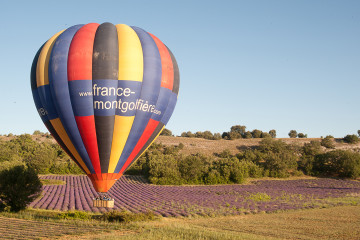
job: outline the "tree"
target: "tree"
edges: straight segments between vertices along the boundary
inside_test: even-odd
[[[307,134],[301,133],[299,133],[297,134],[298,138],[307,138]]]
[[[258,130],[259,129],[255,129],[250,133],[252,133],[252,137],[255,138],[260,138],[261,137],[262,131]]]
[[[360,130],[357,131],[357,132],[360,138]]]
[[[270,134],[266,132],[262,132],[261,134],[261,138],[272,138]]]
[[[190,131],[186,132],[183,132],[181,135],[181,137],[188,137],[191,138],[196,136]]]
[[[4,171],[0,172],[0,198],[5,205],[9,206],[11,211],[17,212],[26,208],[27,204],[28,204],[38,197],[41,192],[42,185],[34,169],[20,165]]]
[[[295,130],[291,130],[288,134],[290,138],[296,138],[297,136],[297,131]]]
[[[166,128],[164,128],[160,134],[162,136],[172,136],[172,131]]]
[[[243,137],[245,133],[246,129],[246,126],[238,125],[234,125],[236,126],[232,126],[230,130],[230,132],[235,133],[237,133],[241,135],[241,137]]]
[[[355,144],[359,142],[359,137],[354,134],[352,135],[346,135],[343,139],[346,143],[353,144]]]
[[[244,137],[244,138],[248,139],[252,138],[252,133],[250,131],[246,131]]]
[[[325,147],[326,148],[334,149],[335,148],[334,137],[333,137],[329,135],[327,136],[321,140],[321,146]]]
[[[28,156],[24,158],[25,163],[32,168],[38,173],[40,174],[44,174],[49,173],[49,171],[53,163],[56,161],[58,152],[53,148],[47,145],[43,145],[35,149],[33,154]]]
[[[269,131],[269,133],[272,138],[276,138],[276,131],[277,130],[273,129]]]
[[[354,152],[350,150],[336,150],[328,152],[320,154],[315,157],[314,165],[314,169],[317,174],[328,176],[346,177],[354,179],[358,178],[360,175],[360,153]]]

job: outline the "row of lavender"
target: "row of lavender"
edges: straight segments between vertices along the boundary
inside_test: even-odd
[[[313,207],[324,202],[326,198],[337,198],[351,195],[360,197],[360,182],[346,180],[326,179],[276,180],[269,180],[259,181],[255,184],[247,185],[189,186],[161,186],[148,184],[141,177],[129,176],[124,176],[109,190],[109,195],[115,199],[115,209],[125,209],[135,213],[150,211],[165,216],[187,216],[197,214],[203,215],[222,214],[239,214],[245,212],[257,212],[261,211],[270,212],[280,210],[307,208]],[[43,187],[43,196],[29,205],[34,208],[57,210],[65,211],[74,209],[79,210],[97,212],[105,212],[111,210],[106,208],[97,208],[92,206],[92,199],[98,195],[94,189],[89,179],[85,176],[43,176],[44,179],[64,180],[66,185],[47,185]]]

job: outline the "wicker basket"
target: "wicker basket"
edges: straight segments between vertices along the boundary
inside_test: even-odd
[[[93,206],[96,207],[100,207],[113,208],[114,206],[114,200],[93,200]]]

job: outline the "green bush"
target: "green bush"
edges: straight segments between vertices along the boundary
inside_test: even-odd
[[[64,212],[59,214],[57,217],[57,218],[62,219],[75,219],[90,220],[92,218],[91,214],[90,214],[86,212],[80,211],[67,211],[69,212]]]
[[[359,137],[357,135],[353,134],[354,135],[347,135],[343,138],[344,142],[351,144],[355,144],[359,142]]]
[[[343,177],[355,179],[360,177],[360,153],[354,152],[350,150],[335,150],[326,153],[317,155],[314,162],[314,168],[313,166],[314,172],[318,175],[331,176],[338,177]]]
[[[330,136],[327,136],[321,140],[321,146],[322,146],[326,148],[333,149],[335,148],[335,141],[334,137],[333,137],[329,135]]]
[[[200,155],[190,155],[180,160],[178,164],[179,171],[181,175],[182,180],[187,183],[190,184],[196,184],[203,183],[203,181],[204,175],[207,170],[206,162],[206,158],[204,156]]]
[[[296,138],[297,136],[297,131],[295,130],[290,130],[290,132],[288,134],[290,138]]]
[[[277,130],[273,129],[269,131],[269,133],[272,138],[276,138],[276,131]]]
[[[42,185],[34,169],[28,167],[20,166],[16,166],[10,169],[1,171],[0,174],[0,198],[5,205],[9,206],[11,211],[17,212],[26,208],[27,204],[28,204],[38,197],[41,192]]]
[[[300,160],[298,164],[299,169],[305,173],[305,174],[312,175],[313,164],[316,156],[322,153],[321,144],[319,141],[310,141],[310,143],[305,143],[303,147],[301,149],[301,155]]]
[[[178,161],[175,156],[169,155],[153,155],[149,154],[146,164],[148,169],[148,173],[149,181],[154,184],[167,185],[178,185],[183,183],[180,172],[178,166]]]
[[[57,158],[57,154],[56,150],[47,145],[41,145],[41,146],[35,149],[33,154],[26,156],[24,160],[27,165],[34,169],[35,169],[38,174],[45,174],[49,173],[49,171],[52,165],[56,160]]]
[[[297,136],[299,138],[307,138],[307,134],[302,133],[298,133]]]
[[[104,213],[102,216],[103,220],[111,222],[122,222],[127,223],[137,221],[145,221],[154,220],[157,218],[155,214],[151,212],[141,213],[133,213],[126,211],[122,211],[115,210]]]
[[[162,136],[172,136],[172,131],[166,128],[164,128],[160,134]]]
[[[261,141],[258,148],[259,152],[257,154],[256,160],[255,160],[257,164],[263,167],[268,172],[270,177],[287,177],[291,175],[291,173],[297,171],[297,164],[299,157],[298,150],[292,146],[287,144],[280,140],[275,140],[271,138],[266,138]]]
[[[257,129],[255,129],[250,133],[252,133],[252,137],[255,138],[261,138],[262,133],[263,132]]]

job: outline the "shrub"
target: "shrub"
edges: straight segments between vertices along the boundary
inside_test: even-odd
[[[81,211],[67,211],[69,212],[60,213],[57,217],[57,218],[62,219],[75,219],[90,220],[92,217],[89,213]]]
[[[269,131],[269,133],[272,138],[276,138],[276,130],[273,129]]]
[[[319,141],[312,141],[309,143],[305,143],[303,147],[301,149],[301,155],[300,160],[298,164],[299,165],[299,169],[303,171],[306,174],[311,175],[312,173],[313,165],[315,158],[317,155],[322,153],[321,145]]]
[[[270,134],[266,132],[262,132],[261,134],[261,138],[272,138]]]
[[[252,133],[250,131],[246,131],[244,135],[244,138],[248,139],[252,138]]]
[[[190,155],[181,160],[178,164],[178,167],[181,174],[181,178],[187,183],[194,184],[198,184],[203,182],[204,173],[206,172],[206,159],[204,156],[198,155]]]
[[[16,166],[10,169],[0,172],[0,197],[3,202],[8,206],[9,206],[11,211],[17,212],[26,208],[27,204],[28,204],[38,197],[41,191],[42,184],[36,173],[33,169],[29,167],[27,168],[23,166]]]
[[[48,146],[44,145],[42,145],[42,146],[36,149],[35,149],[33,154],[28,156],[24,159],[27,165],[36,170],[36,172],[40,174],[44,174],[49,173],[50,168],[55,161],[57,157],[57,152],[52,148]]]
[[[307,134],[302,133],[298,133],[297,136],[299,138],[307,138]]]
[[[188,137],[191,138],[196,136],[190,131],[186,132],[183,132],[181,135],[181,137]]]
[[[316,156],[314,163],[314,171],[318,174],[328,176],[346,177],[355,179],[360,176],[360,153],[354,152],[350,150],[336,150],[322,154]]]
[[[217,169],[212,169],[206,173],[204,180],[204,183],[209,184],[223,184],[227,182],[227,180],[222,177],[220,173]]]
[[[290,138],[296,138],[297,136],[297,131],[295,130],[290,130],[290,132],[288,134]]]
[[[172,136],[172,131],[166,128],[164,128],[160,134],[162,136]]]
[[[172,155],[149,155],[146,163],[148,170],[149,181],[154,184],[167,185],[177,185],[182,184],[181,174],[180,174],[178,166],[178,160]]]
[[[232,126],[230,130],[230,133],[238,133],[238,136],[239,134],[242,138],[244,136],[246,128],[246,126],[238,125],[234,125],[236,126]]]
[[[343,138],[344,142],[351,144],[355,144],[359,142],[359,137],[353,134],[354,135],[347,135]]]
[[[324,148],[334,149],[335,147],[335,141],[333,137],[329,135],[330,136],[327,136],[321,140],[321,146],[326,147]]]
[[[263,166],[264,169],[268,171],[270,177],[286,177],[290,176],[291,172],[294,172],[297,168],[297,162],[299,157],[296,149],[280,140],[275,140],[271,138],[266,138],[261,141],[258,150],[257,156],[256,163]]]
[[[135,221],[144,221],[155,220],[157,217],[152,212],[140,213],[133,213],[126,211],[122,211],[115,210],[104,213],[102,216],[103,220],[105,220],[111,222],[122,222],[127,223]]]
[[[258,130],[259,129],[255,129],[250,133],[252,133],[252,137],[255,138],[260,138],[262,134],[262,131]]]

